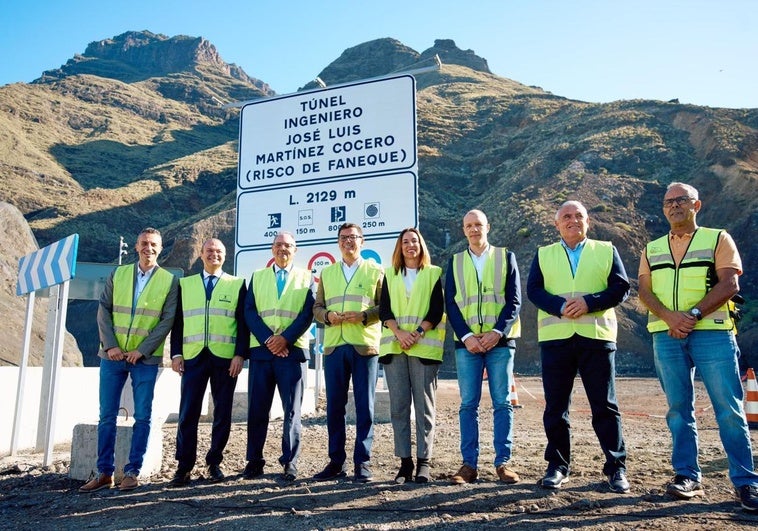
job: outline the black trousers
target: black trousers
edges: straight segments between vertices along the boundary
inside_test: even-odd
[[[626,451],[622,431],[621,419],[615,391],[615,343],[585,338],[576,334],[569,339],[541,342],[542,379],[546,404],[543,421],[548,442],[545,452],[545,458],[550,469],[558,469],[568,474],[570,464],[571,434],[569,411],[575,377],[580,374],[591,409],[593,427],[605,457],[603,473],[609,475],[619,470],[625,470]]]
[[[207,465],[219,465],[223,458],[223,452],[230,434],[233,399],[237,378],[233,378],[228,374],[231,360],[216,357],[206,348],[197,357],[185,361],[181,384],[181,395],[177,436],[176,457],[179,469],[189,471],[194,467],[197,455],[197,437],[199,418],[201,413],[203,397],[209,381],[213,402],[213,422],[210,448],[205,458]]]

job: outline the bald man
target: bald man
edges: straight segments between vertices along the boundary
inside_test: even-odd
[[[221,240],[211,238],[203,243],[200,257],[204,265],[203,272],[180,280],[177,314],[171,336],[172,369],[181,375],[181,396],[176,449],[177,469],[169,487],[181,487],[189,485],[197,454],[197,432],[204,394],[209,381],[214,406],[211,445],[206,457],[210,482],[221,482],[225,477],[220,465],[230,432],[233,397],[237,379],[248,353],[249,333],[244,320],[244,302],[246,294],[244,279],[227,274],[222,269],[227,252]]]

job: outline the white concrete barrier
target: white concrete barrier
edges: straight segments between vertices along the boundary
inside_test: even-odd
[[[63,367],[60,371],[53,435],[55,444],[64,444],[72,441],[75,426],[81,424],[97,424],[99,416],[99,368]],[[19,450],[35,449],[37,436],[37,420],[39,415],[42,373],[42,367],[28,367],[26,375],[18,445]],[[156,384],[153,411],[152,426],[161,428],[165,422],[175,422],[178,416],[180,397],[180,376],[169,368],[160,368]],[[19,367],[0,367],[0,404],[4,405],[0,410],[0,454],[7,456],[10,452],[18,382]],[[247,392],[248,370],[244,368],[237,381],[233,418],[234,422],[245,422],[247,418]],[[317,399],[314,393],[315,371],[309,369],[303,407],[303,415],[314,415]],[[131,395],[131,384],[127,380],[122,397],[122,404],[131,418],[133,411],[133,403]],[[270,418],[282,418],[282,407],[276,392]],[[206,396],[203,410],[207,412],[209,401]]]

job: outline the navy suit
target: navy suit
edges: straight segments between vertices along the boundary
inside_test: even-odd
[[[273,333],[260,316],[251,279],[245,303],[244,316],[249,329],[261,345],[250,348],[249,364],[247,459],[252,465],[262,467],[265,463],[263,452],[267,434],[269,419],[275,388],[278,387],[284,413],[282,441],[282,452],[278,462],[285,467],[289,465],[295,466],[300,453],[302,428],[301,419],[301,409],[305,384],[305,374],[310,353],[308,348],[298,348],[293,345],[312,325],[314,296],[308,289],[303,306],[295,319],[281,334],[287,341],[289,352],[287,357],[276,357],[264,343]]]
[[[192,471],[196,461],[198,425],[204,396],[209,381],[213,402],[213,422],[210,448],[205,458],[207,465],[219,465],[223,457],[223,451],[229,439],[234,394],[237,378],[229,375],[230,360],[216,356],[206,345],[196,357],[184,361],[184,372],[181,379],[181,396],[177,436],[176,457],[179,471]],[[246,358],[249,350],[249,335],[244,318],[244,305],[246,289],[243,281],[241,286],[235,311],[237,326],[235,355]],[[171,335],[171,357],[181,355],[184,330],[182,299],[180,286],[175,320]]]

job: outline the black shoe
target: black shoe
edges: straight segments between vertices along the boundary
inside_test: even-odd
[[[365,462],[360,464],[355,467],[354,482],[363,483],[367,483],[372,481],[373,477],[369,462]]]
[[[544,477],[540,480],[540,484],[543,488],[550,489],[558,489],[565,483],[569,481],[568,475],[568,471],[564,472],[556,468],[553,469],[549,468]]]
[[[218,464],[214,464],[212,465],[208,465],[208,478],[210,482],[215,483],[221,482],[225,479],[225,475]]]
[[[406,458],[401,458],[401,465],[395,477],[394,482],[400,484],[409,483],[413,481],[413,477],[414,465],[413,460],[410,456]]]
[[[291,463],[287,463],[284,467],[282,478],[286,481],[294,481],[297,476],[297,469],[295,465]]]
[[[702,485],[698,482],[685,476],[680,475],[676,475],[673,481],[668,484],[666,491],[669,494],[680,499],[690,499],[696,496],[704,496],[704,491]]]
[[[617,470],[616,472],[607,476],[609,486],[611,491],[618,493],[628,493],[630,489],[630,485],[628,481],[624,470]]]
[[[428,483],[430,480],[430,468],[429,459],[424,459],[420,458],[417,463],[415,481],[417,483]]]
[[[252,480],[264,474],[264,466],[265,462],[257,462],[249,461],[246,466],[243,472],[243,477],[248,480]]]
[[[344,469],[342,464],[330,462],[322,471],[314,475],[313,478],[318,481],[322,481],[340,478],[345,477],[346,473]]]
[[[754,486],[746,485],[735,489],[738,497],[738,502],[744,510],[752,512],[758,511],[758,487]]]
[[[179,488],[188,486],[191,480],[191,471],[186,471],[181,469],[177,469],[172,480],[166,485],[170,488]]]

